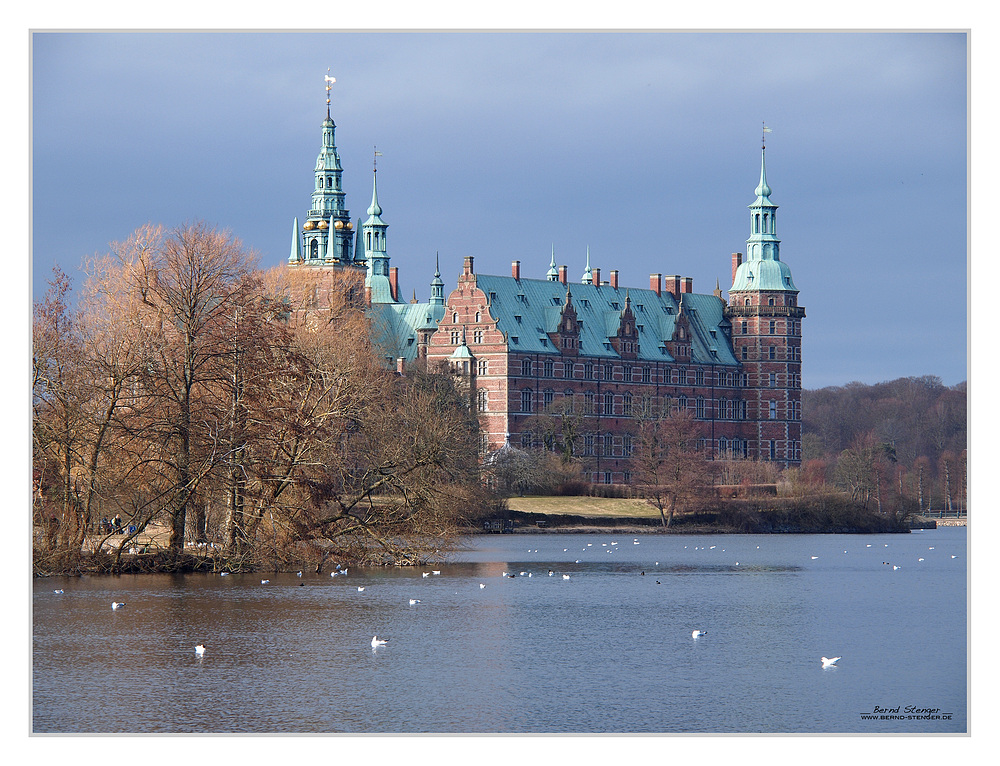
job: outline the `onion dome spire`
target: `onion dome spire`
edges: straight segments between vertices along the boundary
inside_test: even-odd
[[[554,253],[554,243],[552,246],[552,253],[549,270],[547,272],[547,281],[558,281],[558,270],[555,262]]]

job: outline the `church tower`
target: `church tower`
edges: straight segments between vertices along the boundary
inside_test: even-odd
[[[770,199],[771,190],[766,179],[765,148],[762,144],[760,179],[755,191],[756,198],[750,206],[750,235],[747,241],[746,261],[739,252],[732,256],[732,283],[724,316],[730,321],[733,349],[741,368],[748,431],[746,440],[758,450],[748,456],[782,463],[785,467],[797,465],[801,462],[801,327],[805,312],[798,304],[798,291],[793,282],[790,269],[779,257],[780,241],[777,237],[776,216],[777,206]]]
[[[311,205],[301,231],[296,221],[289,261],[290,265],[322,266],[326,265],[343,266],[364,265],[354,263],[353,240],[353,229],[342,186],[342,168],[335,141],[335,124],[330,113],[330,89],[335,79],[326,75],[327,115],[322,124],[322,143],[314,169],[314,187],[311,199]]]

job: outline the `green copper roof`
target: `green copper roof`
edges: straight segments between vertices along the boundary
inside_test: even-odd
[[[639,361],[673,361],[663,343],[672,336],[679,304],[670,293],[664,292],[659,296],[649,289],[573,284],[571,301],[582,325],[580,354],[584,356],[618,358],[608,338],[616,332],[628,297],[639,333]],[[513,352],[559,354],[546,334],[555,330],[566,298],[566,286],[558,281],[540,280],[476,274],[476,284],[488,297],[490,314],[498,320],[498,329],[506,333],[508,349]],[[724,304],[717,296],[688,293],[683,296],[685,310],[692,328],[692,360],[696,363],[737,364],[728,340],[722,333]]]

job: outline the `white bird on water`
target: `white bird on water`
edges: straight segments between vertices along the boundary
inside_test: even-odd
[[[267,584],[270,582],[269,579],[262,579],[261,582],[262,585]]]
[[[409,599],[409,604],[411,605],[415,605],[420,603],[422,602],[418,599]]]
[[[707,631],[697,630],[692,631],[692,638],[696,639],[702,636],[707,635]]]
[[[485,589],[486,585],[482,583],[479,584],[480,589]]]
[[[432,570],[432,575],[440,575],[442,571],[438,570]]]
[[[113,610],[117,610],[125,607],[127,603],[123,602],[119,602],[113,601],[112,604],[112,608]]]
[[[357,590],[359,591],[357,592],[362,592],[366,589],[365,588],[364,586],[358,586]]]
[[[828,658],[824,656],[825,657],[821,657],[822,668],[827,669],[825,668],[833,667],[841,657]]]
[[[387,644],[388,639],[378,639],[377,636],[373,636],[371,643],[373,649],[379,646]]]
[[[562,574],[562,579],[567,580],[569,580],[571,575],[565,574],[563,576]]]
[[[62,589],[61,589],[54,590],[54,593],[57,594],[63,594],[64,592],[64,590]]]
[[[195,645],[195,652],[198,657],[204,656],[206,647],[202,644]]]
[[[424,572],[426,573],[422,573],[422,577],[425,578],[429,577],[430,575],[430,573]]]

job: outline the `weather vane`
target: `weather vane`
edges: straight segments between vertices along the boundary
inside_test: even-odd
[[[373,146],[374,153],[373,162],[373,172],[377,172],[377,156],[383,156],[381,152],[377,151],[377,147]]]
[[[765,142],[766,134],[772,132],[772,130],[766,126],[767,125],[762,121],[762,149],[764,148]]]
[[[330,102],[331,104],[330,93],[331,87],[337,80],[329,74],[330,70],[329,67],[325,76],[326,90],[326,101],[328,113],[328,118],[330,115]]]

